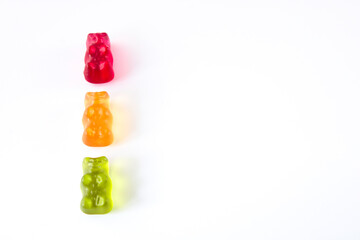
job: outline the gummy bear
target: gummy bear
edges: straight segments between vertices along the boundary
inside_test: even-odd
[[[85,111],[82,119],[84,127],[83,138],[82,138],[85,145],[93,147],[102,147],[110,145],[113,141],[112,124],[113,118],[111,113],[109,109],[109,94],[105,91],[100,92],[90,92],[86,93],[85,100]]]
[[[85,56],[85,64],[84,75],[86,80],[91,83],[105,83],[110,81],[114,78],[113,63],[113,59],[112,54],[110,50],[110,41],[107,33],[90,33],[87,37],[86,46],[87,50]]]
[[[88,157],[84,158],[82,166],[83,168],[83,175],[80,186],[83,196],[80,205],[82,211],[87,214],[104,214],[109,212],[112,210],[113,204],[111,193],[112,189],[112,183],[109,174],[108,159],[103,156],[96,158],[90,158]]]

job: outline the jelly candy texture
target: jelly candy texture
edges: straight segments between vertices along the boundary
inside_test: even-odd
[[[85,109],[82,121],[84,126],[84,130],[82,139],[85,145],[93,147],[102,147],[110,145],[113,141],[112,125],[113,119],[112,114],[109,108],[109,94],[105,91],[100,92],[90,92],[86,93],[85,100]]]
[[[112,210],[113,204],[111,193],[112,187],[112,183],[109,174],[108,160],[106,157],[102,156],[103,157],[93,158],[86,157],[83,161],[83,175],[80,186],[82,191],[83,197],[81,201],[80,207],[83,212],[87,214],[104,214],[109,212]]]
[[[110,81],[114,78],[113,63],[113,57],[110,48],[110,41],[107,33],[89,33],[87,39],[86,46],[87,50],[85,56],[85,64],[84,75],[86,80],[91,83],[105,83]]]

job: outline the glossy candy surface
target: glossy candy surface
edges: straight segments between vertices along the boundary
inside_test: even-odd
[[[82,211],[87,214],[104,214],[109,212],[112,210],[113,204],[111,193],[112,189],[112,183],[109,174],[108,159],[103,156],[96,158],[90,158],[88,157],[84,158],[82,168],[83,166],[83,175],[80,186],[83,196],[80,205]]]
[[[91,83],[105,83],[110,81],[114,78],[113,63],[113,59],[112,54],[110,48],[110,41],[107,33],[89,33],[87,39],[86,46],[87,50],[85,56],[85,64],[84,75],[86,80]]]
[[[85,145],[93,147],[102,147],[110,145],[113,141],[112,124],[113,118],[109,108],[109,96],[107,92],[104,91],[100,92],[90,92],[86,93],[85,100],[85,111],[83,117],[84,132],[82,138]]]

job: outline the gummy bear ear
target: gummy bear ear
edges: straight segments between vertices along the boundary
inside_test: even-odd
[[[100,40],[101,38],[101,43],[105,44],[109,49],[110,47],[110,41],[109,37],[107,33],[103,32],[104,33],[98,33],[98,36]]]
[[[87,48],[92,45],[96,43],[97,43],[98,39],[98,36],[94,33],[90,33],[90,35],[89,33],[87,37],[86,46]]]

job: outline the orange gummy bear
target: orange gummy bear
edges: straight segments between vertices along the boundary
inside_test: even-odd
[[[85,145],[93,147],[102,147],[110,145],[113,141],[112,124],[113,118],[111,113],[109,109],[109,94],[105,91],[100,92],[87,92],[85,98],[85,110],[82,121],[84,126],[83,141]]]

